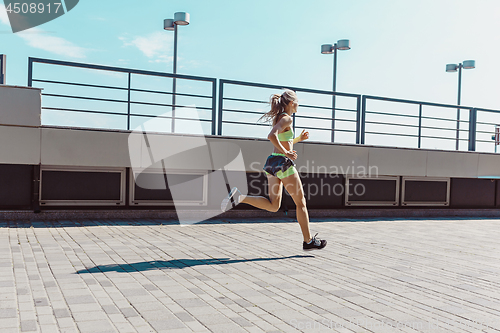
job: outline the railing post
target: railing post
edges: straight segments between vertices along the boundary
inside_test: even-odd
[[[224,81],[223,79],[219,79],[219,88],[218,95],[219,93],[218,110],[218,135],[222,135],[222,125],[223,105],[223,89]]]
[[[28,58],[28,87],[32,87],[32,80],[33,64],[33,60],[30,56],[30,58]]]
[[[211,134],[214,135],[216,134],[216,117],[217,113],[216,108],[216,98],[217,90],[216,83],[217,79],[214,79],[212,82],[212,127]]]
[[[127,130],[130,130],[130,111],[131,93],[130,88],[131,90],[131,74],[129,71],[128,76],[128,93],[127,110]]]
[[[419,106],[419,119],[418,136],[418,148],[421,148],[421,139],[422,121],[422,103],[420,103]]]
[[[357,96],[356,118],[356,144],[360,144],[360,140],[361,132],[360,134],[361,124],[361,96]]]
[[[476,108],[472,108],[469,112],[469,143],[468,150],[471,151],[475,151],[476,147],[476,130],[477,114],[477,110]]]
[[[6,55],[2,54],[0,54],[0,84],[6,85]]]
[[[335,114],[336,102],[336,98],[335,91],[332,96],[332,118],[331,138],[331,142],[333,143],[335,139]],[[335,54],[336,56],[336,51]],[[334,88],[335,90],[335,87]]]
[[[366,96],[362,96],[362,102],[361,117],[360,142],[361,144],[365,144],[365,125],[366,119],[365,121],[366,113]]]

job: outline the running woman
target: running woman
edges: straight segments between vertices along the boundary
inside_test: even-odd
[[[297,112],[298,100],[294,91],[286,89],[281,95],[277,94],[272,95],[270,99],[271,110],[262,116],[259,120],[272,121],[273,127],[268,137],[274,147],[273,153],[267,158],[264,169],[268,179],[269,197],[243,195],[235,186],[222,202],[221,207],[222,211],[226,211],[232,206],[231,199],[236,204],[245,203],[255,207],[277,213],[281,204],[283,184],[295,203],[297,219],[304,237],[303,250],[321,249],[326,246],[327,241],[311,236],[309,226],[309,218],[302,183],[293,161],[297,158],[297,153],[293,148],[293,144],[309,139],[309,133],[303,130],[301,134],[295,138],[292,129],[292,114]]]

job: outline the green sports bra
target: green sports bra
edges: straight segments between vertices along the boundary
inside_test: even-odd
[[[294,138],[294,134],[292,129],[290,128],[291,129],[287,131],[282,133],[278,133],[278,140],[281,141],[288,141],[293,139]],[[284,114],[286,114],[285,112]]]
[[[285,132],[281,133],[278,134],[278,140],[281,141],[288,141],[293,139],[294,138],[294,134],[292,129],[289,130]]]

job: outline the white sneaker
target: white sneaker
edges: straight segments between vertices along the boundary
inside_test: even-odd
[[[221,204],[221,208],[222,212],[225,212],[231,208],[231,198],[233,198],[234,196],[234,201],[235,205],[239,204],[239,200],[238,200],[241,193],[237,188],[238,187],[233,187],[233,188],[230,192],[226,198],[224,198]],[[239,195],[235,197],[235,195],[237,194]]]

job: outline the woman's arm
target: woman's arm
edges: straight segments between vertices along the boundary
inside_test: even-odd
[[[309,133],[304,130],[303,130],[299,136],[293,139],[293,143],[295,144],[302,141],[307,140],[309,137]]]
[[[283,116],[279,121],[271,130],[268,136],[268,138],[278,150],[293,160],[297,158],[295,151],[288,151],[286,150],[278,139],[278,132],[291,125],[292,123],[292,118],[289,116]]]

